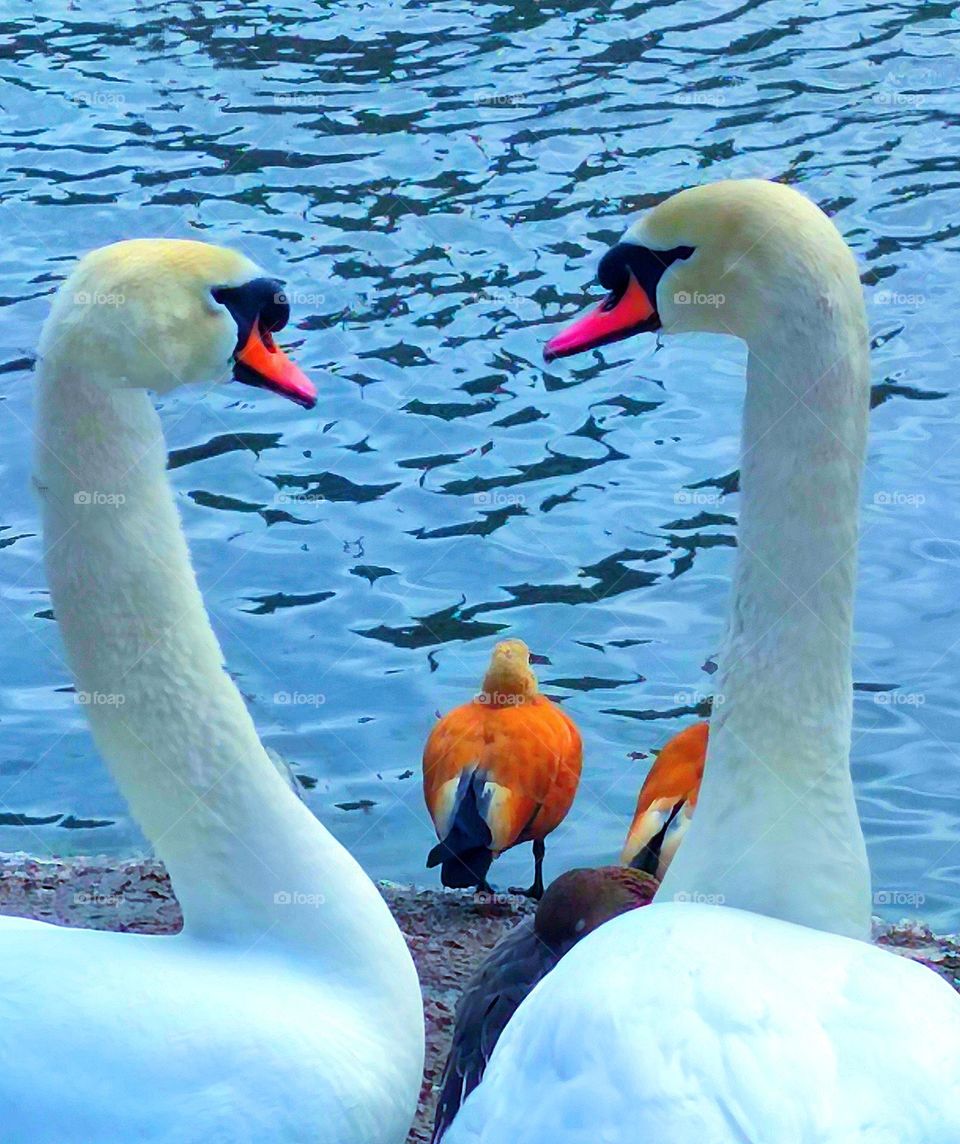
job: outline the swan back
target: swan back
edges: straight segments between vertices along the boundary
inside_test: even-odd
[[[864,943],[757,915],[706,905],[655,904],[610,920],[575,946],[522,1004],[499,1041],[482,1084],[470,1096],[444,1140],[446,1144],[508,1144],[549,1140],[556,1144],[655,1139],[670,1144],[739,1141],[895,1141],[899,1144],[931,1144],[960,1138],[960,1002],[947,983],[926,968]]]

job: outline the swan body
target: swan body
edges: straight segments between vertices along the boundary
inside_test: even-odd
[[[741,509],[730,615],[716,680],[707,758],[696,813],[651,906],[610,921],[578,944],[523,1002],[498,1043],[485,1075],[447,1132],[444,1144],[633,1144],[638,1138],[687,1143],[938,1144],[960,1138],[960,999],[938,975],[867,944],[871,904],[868,866],[849,770],[852,682],[850,669],[859,487],[866,446],[869,376],[866,319],[855,261],[833,224],[798,191],[749,179],[696,188],[674,195],[645,215],[599,264],[608,299],[547,344],[548,360],[645,330],[726,332],[747,341],[748,357],[741,463]]]
[[[725,907],[655,903],[607,922],[568,953],[521,1006],[502,1035],[484,1077],[443,1139],[445,1144],[623,1144],[649,1139],[668,1144],[741,1144],[939,1144],[960,1139],[960,1072],[956,1063],[960,1032],[960,1006],[947,983],[924,967],[860,941]]]
[[[47,574],[58,625],[95,740],[145,834],[167,866],[184,914],[184,932],[173,938],[63,930],[40,923],[0,918],[0,1100],[3,1141],[98,1144],[110,1141],[322,1141],[331,1144],[402,1144],[415,1111],[422,1069],[423,1023],[419,984],[406,944],[378,891],[352,857],[313,817],[265,752],[207,619],[165,470],[166,454],[159,419],[146,390],[233,376],[312,405],[313,387],[271,342],[288,311],[279,286],[240,254],[201,243],[139,240],[88,254],[58,293],[41,339],[35,481],[41,494]]]
[[[64,929],[38,922],[1,919],[0,1034],[4,1144],[114,1144],[123,1140],[156,1144],[256,1144],[274,1142],[404,1141],[411,1116],[409,1067],[397,1054],[409,1038],[402,1016],[384,1008],[374,1026],[362,1017],[363,998],[267,940],[253,946],[221,945],[190,939]]]

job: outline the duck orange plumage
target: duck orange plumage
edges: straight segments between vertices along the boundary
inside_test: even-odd
[[[557,827],[569,811],[578,786],[582,764],[582,742],[575,724],[558,706],[539,693],[527,646],[521,640],[507,640],[496,645],[480,693],[471,701],[449,712],[436,724],[426,744],[423,759],[424,796],[440,841],[428,855],[427,867],[441,866],[441,881],[446,887],[488,889],[487,874],[492,860],[508,848],[532,840],[536,875],[530,889],[522,892],[538,898],[543,894],[542,867],[546,836]]]
[[[708,740],[708,722],[698,722],[684,729],[671,738],[660,752],[640,791],[634,816],[621,856],[621,864],[645,871],[662,879],[688,827],[695,808],[703,772]]]

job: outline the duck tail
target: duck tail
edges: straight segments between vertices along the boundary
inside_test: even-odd
[[[468,784],[457,809],[453,824],[445,838],[432,848],[427,858],[427,868],[441,867],[441,883],[448,888],[485,887],[487,874],[494,856],[491,848],[492,834],[480,811],[477,798],[476,779]]]

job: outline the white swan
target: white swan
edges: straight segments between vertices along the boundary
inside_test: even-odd
[[[155,937],[63,929],[36,922],[0,918],[0,1136],[5,1144],[114,1144],[121,1142],[328,1142],[332,1144],[402,1144],[416,1108],[422,1068],[423,1022],[417,975],[402,936],[371,880],[298,799],[264,751],[206,616],[165,472],[166,452],[158,418],[147,391],[230,376],[277,390],[309,407],[315,399],[311,384],[271,341],[288,314],[279,286],[240,254],[201,243],[142,239],[105,248],[86,257],[59,291],[41,339],[36,482],[41,491],[47,570],[53,603],[79,693],[84,693],[95,740],[144,831],[169,869],[186,920],[181,936]]]
[[[833,226],[813,204],[786,186],[744,180],[680,192],[647,214],[600,263],[608,301],[548,343],[548,357],[572,353],[645,329],[726,331],[746,340],[749,350],[742,450],[739,548],[729,628],[716,689],[725,701],[715,709],[698,810],[654,904],[611,921],[578,944],[522,1005],[502,1036],[483,1081],[465,1103],[444,1144],[628,1144],[646,1138],[668,1144],[943,1143],[960,1140],[960,998],[933,972],[866,944],[870,905],[868,871],[848,768],[851,702],[850,649],[859,481],[864,458],[868,400],[868,341],[855,260]]]

